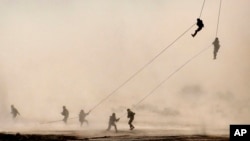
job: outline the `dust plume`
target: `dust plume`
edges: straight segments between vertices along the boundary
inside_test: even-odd
[[[0,57],[1,61],[0,80],[0,123],[5,123],[0,129],[1,131],[24,130],[34,131],[38,130],[80,130],[78,115],[81,109],[89,111],[127,80],[132,75],[147,63],[191,26],[195,24],[202,3],[195,0],[186,1],[180,0],[152,0],[136,1],[132,0],[122,1],[113,0],[69,1],[34,0],[30,1],[0,1],[0,40]],[[109,117],[114,111],[120,119],[118,127],[124,129],[128,129],[126,113],[127,108],[133,109],[136,114],[135,120],[136,128],[142,129],[147,128],[154,129],[158,128],[165,129],[187,129],[201,131],[205,133],[211,129],[228,129],[230,124],[244,124],[249,123],[249,116],[250,66],[248,60],[250,59],[249,40],[250,31],[246,30],[249,26],[249,1],[245,0],[238,2],[227,0],[223,4],[219,30],[218,34],[221,46],[216,60],[213,60],[213,47],[195,59],[177,73],[142,103],[135,107],[132,107],[155,87],[167,76],[200,50],[212,43],[217,24],[218,0],[211,0],[206,2],[202,16],[205,27],[194,38],[190,35],[195,31],[196,26],[185,33],[180,39],[148,66],[106,100],[93,110],[86,118],[90,123],[89,127],[84,125],[84,129],[103,129],[107,128]],[[62,123],[62,106],[66,106],[70,113],[68,126]],[[21,115],[13,120],[10,113],[10,104],[15,105]],[[237,7],[232,11],[231,7]],[[40,124],[45,122],[52,124]]]

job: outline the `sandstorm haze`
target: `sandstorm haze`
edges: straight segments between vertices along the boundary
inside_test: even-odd
[[[63,104],[70,110],[70,117],[76,117],[82,108],[86,111],[92,108],[133,74],[192,25],[200,14],[203,0],[143,0],[139,1],[129,0],[124,1],[108,0],[104,1],[100,0],[83,1],[55,0],[31,1],[0,0],[0,7],[0,106],[0,123],[11,123],[10,105],[14,104],[21,113],[18,123],[31,121],[35,122],[56,120],[62,119],[61,113]],[[250,56],[249,41],[250,33],[248,27],[250,22],[249,9],[250,2],[246,0],[237,1],[233,0],[224,0],[222,4],[221,15],[218,34],[221,46],[217,60],[213,60],[213,48],[208,50],[177,73],[135,109],[136,115],[136,124],[142,127],[155,127],[168,128],[180,126],[199,128],[210,127],[227,129],[229,124],[249,124],[249,116],[250,66],[249,62]],[[219,5],[219,0],[210,0],[205,3],[201,18],[206,26],[194,39],[191,35],[197,27],[194,27],[156,60],[116,93],[95,109],[87,118],[90,123],[101,122],[106,126],[110,114],[114,112],[121,116],[126,114],[126,107],[131,108],[147,94],[166,77],[199,51],[212,43],[215,37]],[[127,120],[125,116],[117,126],[126,126]],[[71,124],[79,124],[76,119]],[[7,124],[5,128],[12,129]]]

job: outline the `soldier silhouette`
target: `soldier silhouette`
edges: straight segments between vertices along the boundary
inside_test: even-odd
[[[11,105],[11,113],[13,118],[16,118],[18,114],[19,115],[20,115],[19,111],[13,106],[15,105]]]
[[[213,51],[214,58],[212,59],[216,59],[217,58],[217,54],[220,47],[219,41],[218,37],[216,37],[213,43],[214,47],[214,53]]]
[[[194,36],[192,37],[195,37],[197,33],[201,30],[202,30],[202,29],[204,26],[203,21],[199,18],[197,18],[197,23],[195,24],[199,27],[195,30],[195,33],[190,35]]]
[[[118,123],[119,119],[118,117],[117,119],[115,113],[114,113],[110,116],[109,121],[109,125],[107,129],[108,132],[111,128],[111,126],[114,126],[116,132],[118,132],[116,124],[117,121]]]
[[[89,116],[90,111],[87,113],[84,112],[84,110],[81,110],[79,114],[79,120],[82,127],[83,122],[86,122],[88,126],[88,122],[85,118],[88,114]]]
[[[60,113],[64,116],[63,120],[66,125],[69,115],[69,111],[65,108],[67,107],[63,106],[63,111]]]
[[[135,113],[133,112],[129,109],[127,109],[127,118],[129,118],[129,122],[128,123],[130,127],[130,130],[133,130],[135,128],[132,123],[134,119]]]

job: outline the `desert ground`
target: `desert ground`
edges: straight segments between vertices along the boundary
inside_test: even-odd
[[[116,133],[112,130],[113,131],[97,130],[86,130],[58,131],[34,131],[30,132],[26,131],[21,133],[22,132],[4,132],[0,133],[0,141],[22,141],[26,140],[39,141],[80,141],[80,140],[87,141],[128,141],[170,141],[228,141],[229,139],[228,135],[224,134],[212,134],[214,135],[209,134],[205,135],[199,134],[192,134],[194,133],[188,131],[166,130],[145,130],[139,129],[141,130],[128,131],[130,130],[121,130]]]

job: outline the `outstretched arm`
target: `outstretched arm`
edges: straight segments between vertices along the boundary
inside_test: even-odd
[[[89,113],[88,111],[87,115],[90,114],[91,110],[89,110]]]

